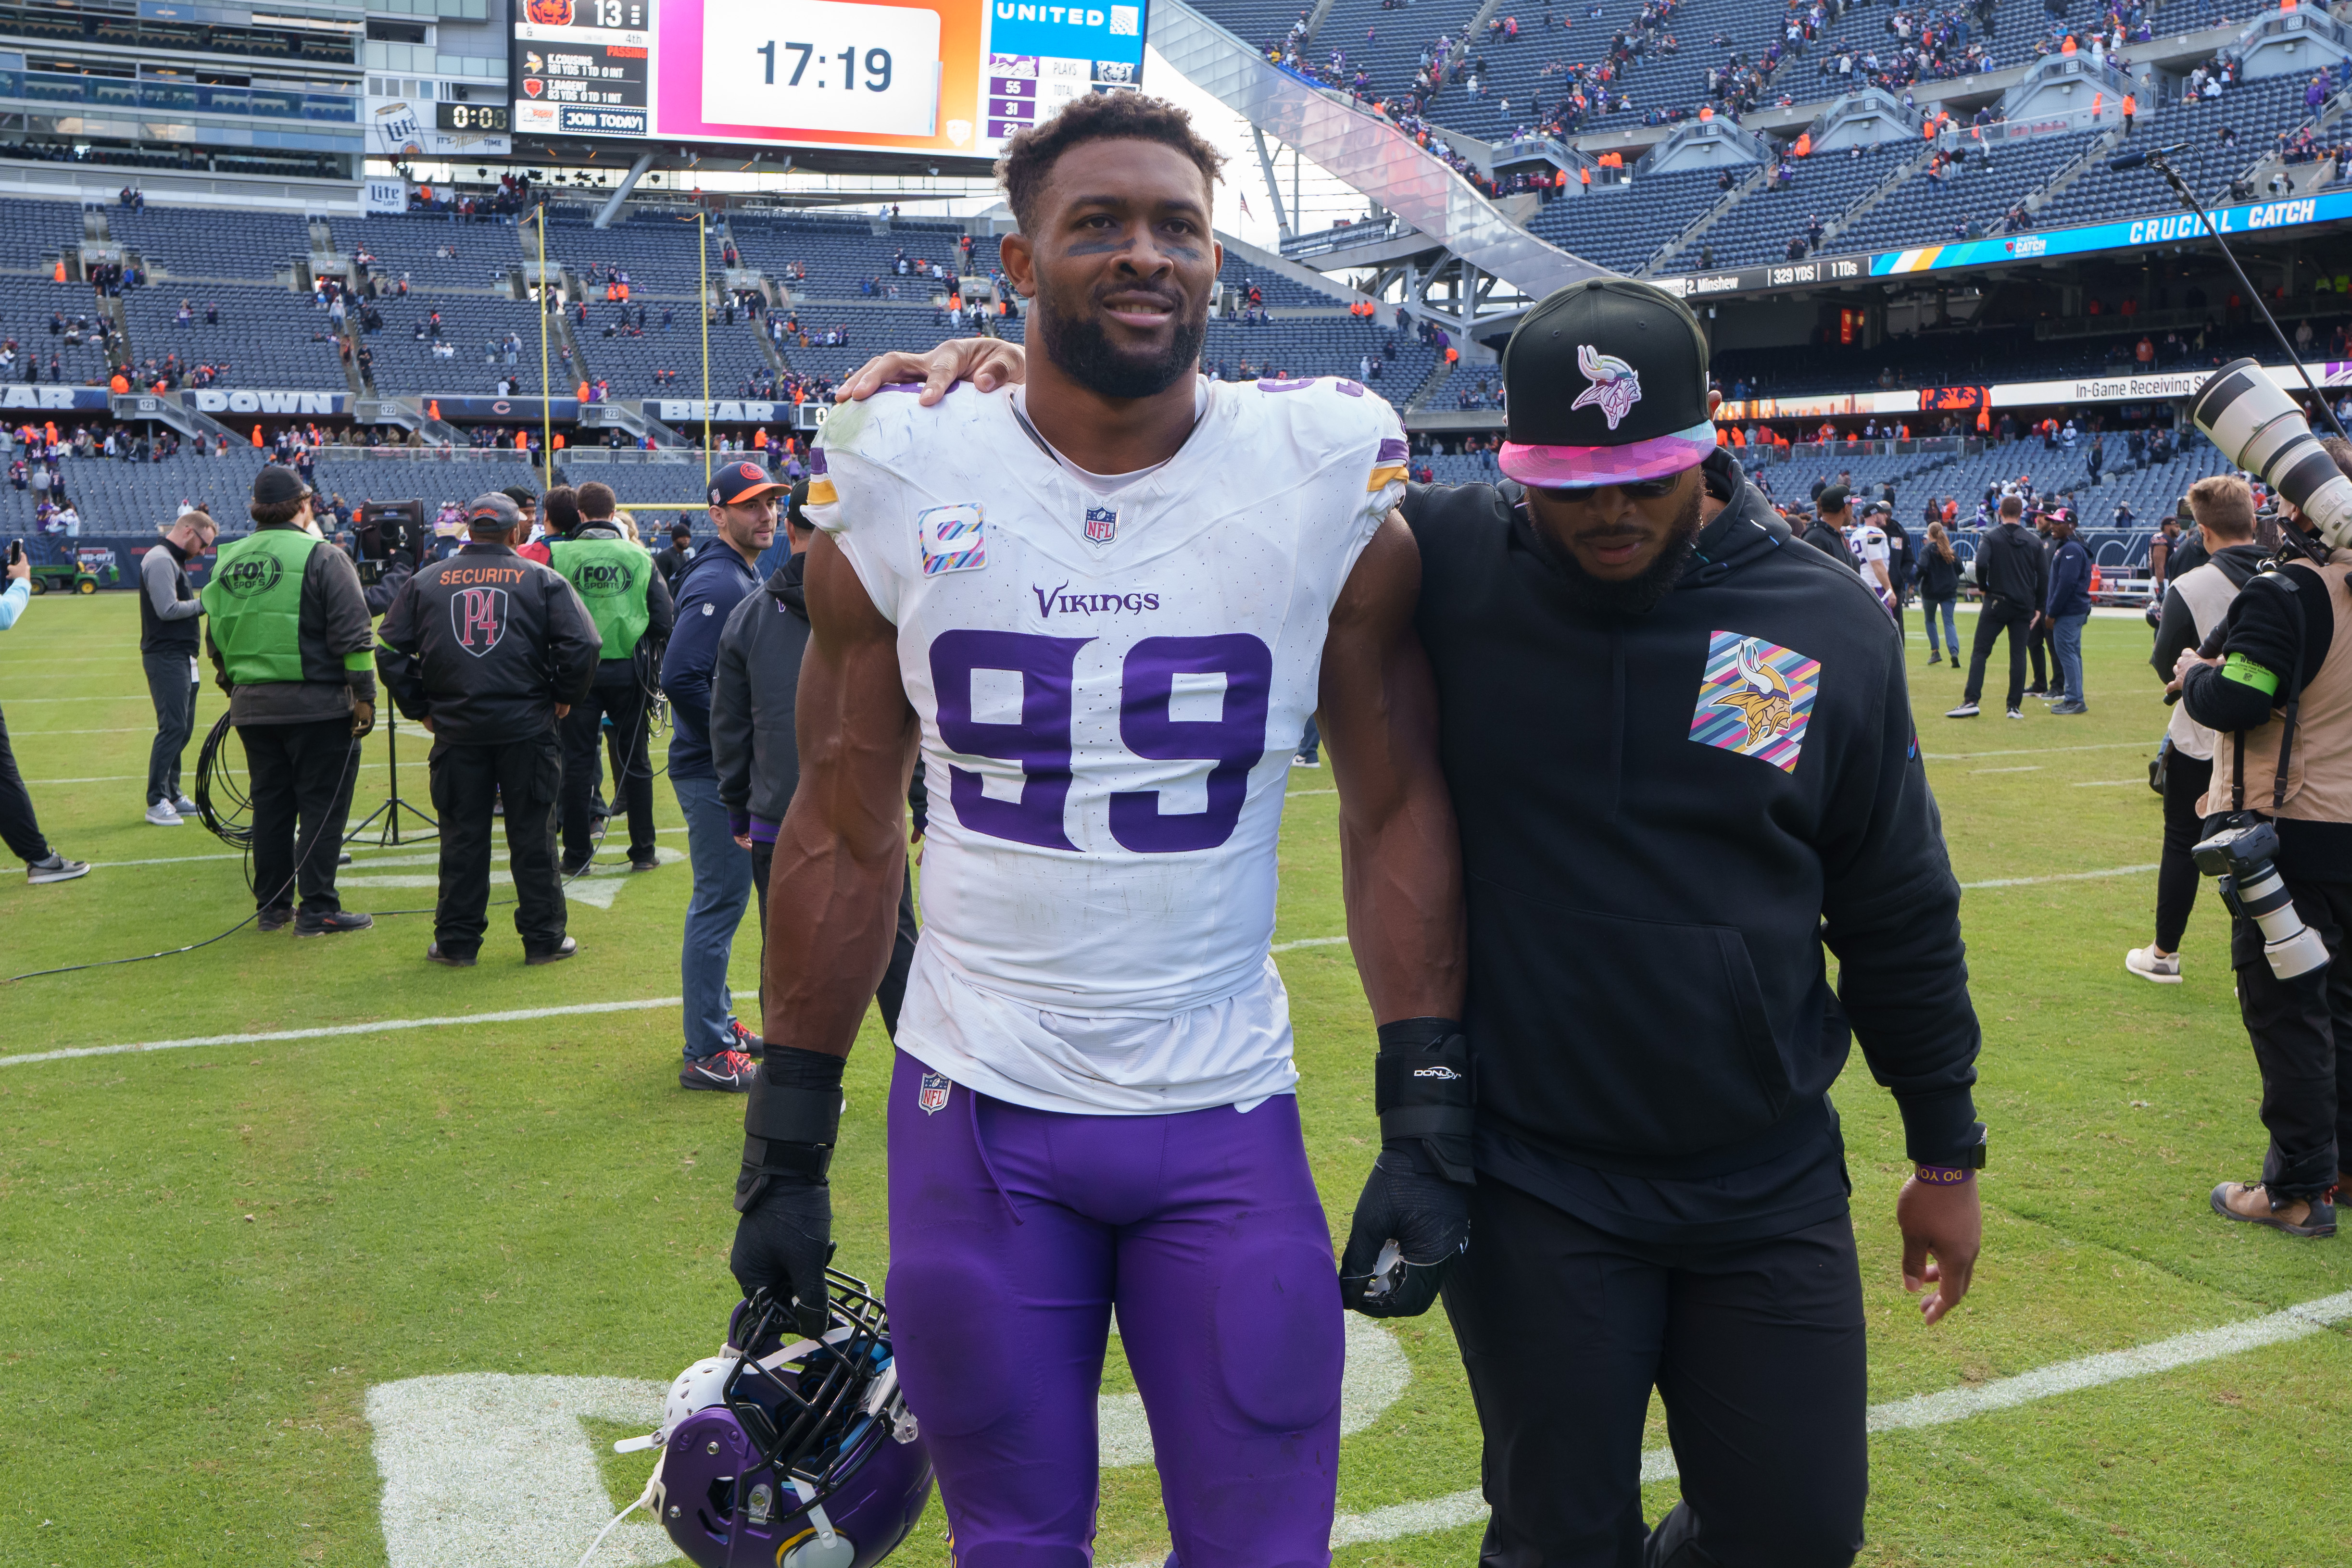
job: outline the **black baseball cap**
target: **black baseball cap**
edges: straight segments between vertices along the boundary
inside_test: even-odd
[[[259,505],[269,505],[299,500],[311,495],[312,491],[291,468],[281,465],[265,465],[256,475],[251,489],[251,502]]]
[[[1817,506],[1822,514],[1843,511],[1848,507],[1852,493],[1847,486],[1832,485],[1824,488],[1816,499]]]
[[[804,515],[809,491],[809,481],[804,478],[793,484],[790,493],[786,509],[788,521],[793,528],[804,530],[813,528],[814,524]]]
[[[759,464],[748,460],[724,465],[712,474],[709,488],[710,504],[717,506],[734,505],[787,488]]]
[[[1524,319],[1503,352],[1502,366],[1508,413],[1499,466],[1519,483],[1542,487],[1575,488],[1666,478],[1699,465],[1717,446],[1707,403],[1707,347],[1696,318],[1679,299],[1651,285],[1614,277],[1584,280],[1551,293]]]
[[[523,517],[520,507],[509,495],[502,491],[493,491],[477,497],[467,507],[468,524],[493,523],[509,530],[522,523]]]
[[[519,509],[524,507],[537,505],[538,496],[527,486],[516,485],[505,487],[499,492],[513,502]]]

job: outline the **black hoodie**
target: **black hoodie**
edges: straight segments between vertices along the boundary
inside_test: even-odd
[[[1874,1074],[1897,1096],[1914,1160],[1955,1165],[1978,1137],[1971,1091],[1980,1035],[1967,991],[1958,894],[1909,714],[1899,644],[1887,615],[1852,570],[1803,545],[1744,476],[1675,591],[1647,614],[1615,616],[1580,609],[1509,486],[1412,487],[1402,508],[1419,540],[1423,578],[1417,622],[1439,684],[1444,762],[1461,828],[1471,945],[1465,1021],[1476,1061],[1480,1167],[1617,1234],[1678,1241],[1791,1232],[1844,1210],[1842,1147],[1826,1092],[1845,1064],[1851,1020]],[[1842,961],[1836,995],[1825,975],[1824,943]]]

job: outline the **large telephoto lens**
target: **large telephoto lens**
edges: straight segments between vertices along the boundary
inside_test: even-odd
[[[2250,874],[2240,874],[2234,891],[2241,909],[2260,926],[2265,938],[2265,957],[2276,976],[2287,980],[2322,967],[2330,960],[2323,940],[2303,923],[2294,909],[2292,894],[2272,863],[2266,862]]]
[[[2314,434],[2299,405],[2251,358],[2242,358],[2220,368],[2196,394],[2190,419],[2233,464],[2256,476],[2307,518],[2332,549],[2352,547],[2352,485]]]

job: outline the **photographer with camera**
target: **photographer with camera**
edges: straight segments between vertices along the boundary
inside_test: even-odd
[[[289,468],[275,464],[261,467],[253,482],[248,510],[257,530],[222,548],[202,598],[217,681],[230,695],[230,719],[246,750],[252,810],[252,868],[261,931],[273,932],[292,925],[299,937],[368,929],[372,917],[341,909],[334,881],[356,752],[352,741],[373,728],[375,696],[373,622],[353,563],[321,538],[314,520],[314,492]],[[289,901],[299,887],[299,912]]]
[[[2293,505],[2281,500],[2282,520],[2307,540],[2310,559],[2286,560],[2248,580],[2227,609],[2217,654],[2184,648],[2172,682],[2190,719],[2217,732],[2211,783],[2202,802],[2207,837],[2195,850],[2200,868],[2223,877],[2221,894],[2233,916],[2231,948],[2241,1008],[2263,1079],[2261,1115],[2271,1139],[2259,1182],[2221,1182],[2209,1200],[2217,1215],[2303,1237],[2333,1236],[2343,1153],[2352,1147],[2352,968],[2338,970],[2329,959],[2352,931],[2352,551],[2328,549]],[[2341,473],[2352,476],[2352,445],[2336,437],[2319,444]]]
[[[2216,736],[2190,716],[2185,706],[2176,706],[2168,725],[2161,780],[2164,815],[2153,944],[2126,952],[2126,971],[2158,984],[2180,983],[2179,948],[2200,878],[2191,849],[2204,835],[2202,801],[2211,778]],[[2242,585],[2259,570],[2264,554],[2253,542],[2254,509],[2251,489],[2236,476],[2212,476],[2196,482],[2184,504],[2193,509],[2202,531],[2220,547],[2211,558],[2177,572],[2163,591],[2151,663],[2160,680],[2169,682],[2182,653],[2195,648],[2216,629]]]

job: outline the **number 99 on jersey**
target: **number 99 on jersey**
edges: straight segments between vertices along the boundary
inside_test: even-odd
[[[926,7],[853,4],[838,0],[707,0],[705,15],[702,119],[707,122],[815,131],[860,132],[929,137],[936,134],[940,78],[940,17]]]

